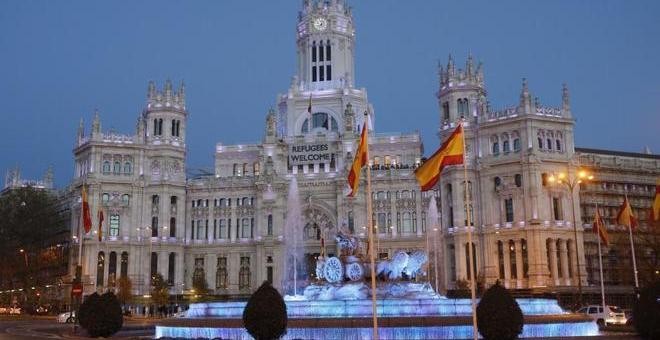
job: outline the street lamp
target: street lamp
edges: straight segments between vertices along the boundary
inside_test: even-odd
[[[579,247],[578,244],[577,229],[574,198],[574,189],[577,187],[579,191],[579,185],[585,181],[593,180],[594,176],[585,170],[579,170],[576,176],[571,176],[568,174],[561,172],[556,175],[552,174],[548,179],[551,184],[564,185],[568,189],[569,189],[572,212],[572,221],[574,230],[575,244],[575,252],[577,268],[577,274],[579,295],[578,302],[581,306],[582,300],[582,288],[580,264],[578,251]]]
[[[23,254],[24,256],[25,264],[27,270],[28,264],[27,253],[24,249],[20,249],[19,252]]]

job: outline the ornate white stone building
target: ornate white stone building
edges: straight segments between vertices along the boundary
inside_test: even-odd
[[[193,275],[203,276],[213,294],[235,296],[249,294],[265,279],[281,286],[286,242],[283,231],[289,181],[297,177],[306,225],[302,232],[310,265],[325,239],[325,254],[337,254],[334,235],[340,226],[365,237],[367,220],[364,178],[356,198],[345,198],[346,176],[366,113],[369,119],[374,224],[378,232],[378,255],[385,258],[398,249],[414,250],[438,247],[440,289],[452,289],[468,278],[466,210],[472,213],[476,272],[490,284],[499,279],[512,288],[572,287],[577,284],[575,251],[579,254],[583,285],[587,285],[582,228],[578,228],[576,241],[570,206],[574,202],[576,222],[582,219],[578,193],[547,185],[547,175],[564,171],[574,176],[580,165],[573,142],[574,122],[565,85],[562,92],[562,105],[558,109],[541,106],[524,80],[518,105],[499,111],[489,109],[482,65],[474,66],[470,56],[463,70],[458,70],[450,56],[447,67],[440,67],[439,96],[439,139],[443,141],[462,118],[466,120],[467,170],[472,205],[466,209],[463,166],[446,168],[436,190],[422,193],[412,173],[422,160],[423,149],[419,133],[382,135],[377,132],[377,116],[364,88],[354,87],[355,27],[350,10],[341,0],[304,2],[297,23],[297,71],[286,94],[278,96],[277,106],[266,114],[263,140],[260,144],[216,145],[214,174],[187,179],[185,173],[187,111],[183,83],[176,91],[168,80],[161,91],[149,83],[146,107],[137,120],[136,134],[127,136],[103,132],[97,112],[88,135],[81,124],[74,150],[76,174],[71,187],[75,190],[87,183],[93,212],[103,206],[105,219],[102,242],[94,232],[84,239],[83,270],[86,292],[113,286],[117,277],[125,275],[132,279],[135,294],[147,294],[151,276],[158,271],[172,285],[172,293],[180,294],[192,288]],[[431,194],[436,196],[442,213],[435,234],[426,217]],[[72,199],[72,238],[78,235],[79,199]],[[657,175],[659,166],[657,157],[650,169]],[[650,185],[653,181],[649,174],[639,181]]]

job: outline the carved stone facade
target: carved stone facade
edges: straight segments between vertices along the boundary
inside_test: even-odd
[[[490,285],[499,279],[509,288],[573,288],[577,283],[577,251],[583,285],[593,284],[593,236],[583,233],[583,225],[592,217],[591,206],[600,189],[589,183],[581,194],[547,184],[547,175],[564,172],[573,177],[582,166],[591,170],[599,182],[610,183],[607,201],[610,207],[620,203],[619,186],[629,185],[634,208],[650,207],[651,187],[660,173],[658,156],[575,149],[568,87],[561,88],[561,107],[544,107],[532,95],[524,79],[518,105],[502,110],[489,109],[482,66],[468,58],[464,70],[457,70],[452,58],[439,70],[439,136],[441,142],[454,130],[458,121],[465,120],[468,189],[471,205],[466,204],[463,166],[446,167],[436,190],[421,193],[413,173],[422,160],[422,145],[419,133],[381,135],[375,132],[375,113],[364,88],[354,88],[354,31],[352,14],[342,1],[306,1],[297,23],[298,74],[292,78],[291,86],[266,116],[262,143],[215,146],[214,173],[185,179],[186,127],[185,91],[183,85],[175,92],[169,80],[160,92],[152,82],[148,87],[147,106],[138,119],[135,136],[102,133],[98,113],[94,119],[91,136],[86,136],[81,122],[74,151],[76,171],[71,190],[76,193],[84,182],[88,187],[93,213],[103,206],[106,218],[103,243],[93,233],[85,238],[82,263],[87,292],[112,286],[114,278],[127,274],[132,280],[136,294],[147,294],[152,274],[159,271],[171,285],[173,294],[191,289],[193,276],[204,276],[212,293],[233,296],[249,294],[265,279],[280,287],[285,246],[284,229],[288,183],[297,177],[305,222],[302,230],[310,277],[323,240],[327,256],[340,254],[334,237],[339,228],[366,239],[368,217],[373,219],[379,258],[392,257],[397,250],[412,251],[429,248],[437,250],[441,290],[452,289],[468,278],[467,228],[473,228],[476,274]],[[370,163],[374,214],[366,217],[365,176],[356,198],[345,197],[347,169],[352,161],[363,122],[369,122]],[[71,198],[72,236],[79,235],[79,198]],[[430,196],[435,195],[441,216],[437,224],[426,220]],[[435,275],[432,253],[428,270],[431,278]],[[577,223],[577,243],[573,226],[573,207]]]

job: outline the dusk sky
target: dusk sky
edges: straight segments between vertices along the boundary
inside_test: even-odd
[[[159,89],[168,77],[176,84],[185,80],[189,115],[187,131],[188,169],[213,168],[213,153],[216,142],[227,144],[259,142],[263,136],[265,115],[275,104],[276,95],[286,91],[295,72],[295,24],[302,1],[4,1],[0,3],[0,173],[18,164],[25,178],[40,178],[50,164],[54,166],[56,185],[61,188],[71,181],[73,170],[72,150],[80,117],[84,118],[88,134],[95,107],[101,112],[102,129],[134,135],[136,120],[145,105],[148,80],[155,80]],[[421,132],[427,156],[437,148],[438,106],[436,96],[438,59],[445,65],[450,52],[462,68],[468,53],[484,63],[488,96],[493,109],[517,105],[523,76],[528,79],[531,92],[545,105],[561,106],[561,83],[568,83],[576,126],[576,145],[582,147],[639,152],[647,145],[656,155],[660,150],[660,1],[435,1],[351,0],[356,28],[356,87],[365,87],[376,112],[376,132]]]

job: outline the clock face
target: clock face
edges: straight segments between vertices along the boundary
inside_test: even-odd
[[[314,19],[313,24],[314,28],[319,31],[324,31],[327,29],[328,25],[328,23],[326,19],[321,17],[317,17],[319,18]]]

